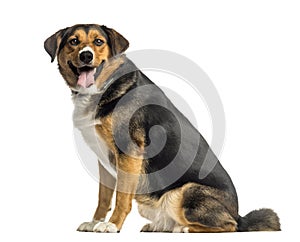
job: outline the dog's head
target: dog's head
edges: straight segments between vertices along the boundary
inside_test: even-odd
[[[59,30],[45,41],[44,44],[45,49],[51,57],[52,63],[57,55],[58,64],[60,72],[67,83],[72,90],[78,92],[84,92],[92,86],[95,86],[95,81],[99,75],[105,63],[108,59],[117,55],[125,51],[129,47],[129,42],[120,34],[116,31],[107,27],[94,24],[81,24]]]

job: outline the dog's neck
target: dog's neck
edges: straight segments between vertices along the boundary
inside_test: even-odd
[[[125,53],[121,55],[118,55],[109,59],[106,61],[105,61],[102,69],[100,74],[99,75],[96,80],[96,85],[99,90],[103,89],[107,83],[108,82],[110,81],[111,77],[121,65],[123,65],[126,59]]]

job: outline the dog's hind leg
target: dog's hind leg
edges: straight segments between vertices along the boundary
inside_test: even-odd
[[[157,200],[148,196],[137,196],[136,198],[139,205],[139,211],[142,216],[153,222],[144,226],[141,231],[144,232],[213,232],[233,232],[237,230],[237,203],[235,196],[220,190],[206,186],[194,183],[187,183],[181,187],[167,192]]]
[[[209,187],[201,185],[195,184],[189,185],[186,188],[182,194],[182,216],[180,216],[178,221],[181,226],[181,231],[177,227],[177,232],[234,232],[237,230],[237,223],[235,218],[233,218],[237,216],[236,200],[231,195],[225,192]]]

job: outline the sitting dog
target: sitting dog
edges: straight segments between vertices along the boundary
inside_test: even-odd
[[[45,41],[44,46],[52,61],[57,57],[59,71],[71,90],[75,107],[73,119],[75,127],[79,129],[85,141],[96,154],[99,160],[100,179],[99,184],[99,202],[92,221],[83,223],[79,226],[78,231],[105,232],[119,232],[132,206],[132,200],[137,199],[139,213],[152,222],[142,228],[142,232],[216,232],[259,231],[263,230],[276,231],[280,230],[279,217],[270,209],[254,210],[242,218],[238,213],[238,200],[235,188],[231,179],[214,154],[205,140],[184,115],[175,107],[161,90],[142,73],[124,54],[130,43],[119,33],[109,27],[93,24],[81,24],[59,30]],[[206,177],[200,178],[199,173],[205,160],[214,165]],[[106,215],[110,209],[113,192],[116,191],[116,201],[112,216],[105,222]],[[152,128],[158,126],[163,129]]]

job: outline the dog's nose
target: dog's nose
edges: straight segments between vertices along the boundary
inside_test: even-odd
[[[79,57],[80,61],[84,63],[85,64],[89,64],[93,59],[93,53],[89,51],[84,51],[80,53]]]

